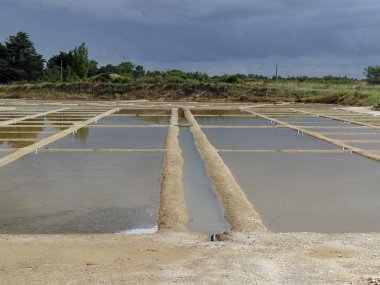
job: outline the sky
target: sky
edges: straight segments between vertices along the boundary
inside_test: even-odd
[[[5,42],[8,36],[23,30],[29,34],[37,49],[47,59],[61,50],[68,51],[85,41],[89,49],[90,58],[96,60],[100,65],[117,64],[123,61],[130,61],[142,65],[148,70],[158,70],[181,69],[187,71],[200,71],[215,75],[235,73],[273,75],[278,63],[280,76],[298,76],[302,75],[315,76],[331,75],[363,78],[363,68],[369,65],[380,65],[380,0],[374,0],[210,0],[27,0],[0,0],[0,41]]]

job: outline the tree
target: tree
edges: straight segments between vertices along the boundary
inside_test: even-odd
[[[368,82],[368,83],[373,84],[379,84],[380,82],[380,66],[368,66],[364,71],[364,75],[365,75]]]
[[[84,79],[87,78],[90,65],[89,59],[88,56],[88,49],[85,45],[85,43],[83,43],[78,47],[74,48],[73,53],[73,63],[72,67],[73,71],[77,74],[80,79]]]
[[[38,54],[35,48],[33,43],[31,42],[28,34],[24,32],[19,32],[14,36],[9,36],[9,37],[5,44],[6,52],[5,58],[7,62],[8,68],[8,77],[9,81],[20,81],[25,80],[30,81],[34,81],[40,78],[43,72],[44,62],[42,55]]]
[[[99,63],[94,60],[90,60],[89,62],[89,66],[88,75],[90,77],[92,77],[98,74],[99,74],[99,70],[97,66],[98,64]]]
[[[123,62],[119,64],[117,68],[118,68],[119,72],[118,74],[125,76],[129,76],[133,74],[133,72],[135,65],[133,63],[129,62]]]
[[[145,75],[145,71],[143,66],[139,65],[138,65],[134,68],[133,73],[133,77],[135,78],[139,78],[144,76]]]
[[[99,69],[99,73],[114,74],[118,74],[119,72],[119,71],[118,67],[110,64],[108,64],[108,65],[100,67]]]
[[[61,65],[62,63],[63,80],[67,81],[67,80],[69,76],[69,70],[73,64],[74,58],[72,50],[67,53],[60,51],[60,53],[56,55],[54,55],[48,60],[47,65],[45,72],[46,76],[49,81],[57,81],[61,80]]]
[[[0,83],[5,83],[9,81],[8,75],[9,71],[9,68],[7,60],[7,51],[6,47],[2,44],[0,42]]]

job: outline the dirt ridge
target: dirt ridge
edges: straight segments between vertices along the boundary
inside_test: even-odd
[[[179,133],[178,120],[178,109],[174,107],[171,111],[170,125],[169,123],[166,145],[165,161],[162,175],[160,199],[159,222],[159,231],[187,231],[187,227],[188,217],[183,184],[183,163],[184,161],[182,155],[178,137]]]

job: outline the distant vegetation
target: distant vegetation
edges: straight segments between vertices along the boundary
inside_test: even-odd
[[[374,105],[380,107],[380,75],[380,66],[369,66],[364,71],[366,81],[343,77],[337,77],[330,75],[319,78],[311,78],[306,76],[285,78],[279,77],[269,78],[265,76],[251,74],[247,75],[241,74],[214,76],[199,72],[184,72],[180,70],[158,71],[145,71],[144,67],[128,61],[123,62],[117,65],[108,65],[99,67],[97,62],[89,58],[89,51],[84,43],[68,51],[61,51],[46,61],[36,50],[27,33],[19,32],[15,35],[10,36],[4,44],[0,44],[0,84],[0,98],[60,99],[118,99],[129,100],[133,99],[166,100],[231,101],[264,102],[290,101],[324,103],[332,103],[352,105]]]

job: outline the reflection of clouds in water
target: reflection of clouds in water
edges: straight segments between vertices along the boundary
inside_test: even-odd
[[[78,130],[75,134],[75,139],[81,143],[85,144],[89,135],[89,129],[87,128],[82,128]]]

